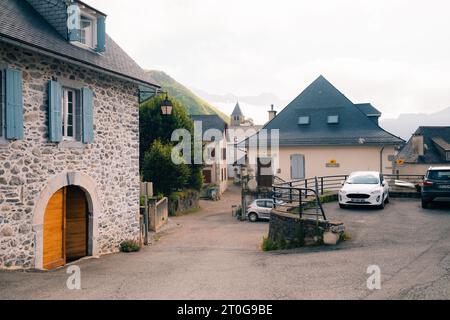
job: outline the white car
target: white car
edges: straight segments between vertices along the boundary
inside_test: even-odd
[[[269,220],[270,218],[271,212],[274,207],[274,200],[272,199],[259,199],[255,200],[246,208],[248,220],[252,222],[256,222],[259,220]],[[281,205],[285,202],[278,200],[276,201],[277,205]]]
[[[339,193],[339,204],[341,208],[345,208],[350,205],[355,205],[376,206],[381,209],[384,209],[385,204],[389,203],[389,186],[382,176],[379,172],[369,172],[355,172],[350,175],[344,183]]]

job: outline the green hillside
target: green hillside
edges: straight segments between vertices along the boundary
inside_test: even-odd
[[[164,72],[155,70],[147,71],[147,72],[151,77],[161,85],[163,90],[168,92],[172,96],[174,97],[187,108],[188,113],[192,115],[202,115],[217,114],[223,119],[227,122],[229,122],[229,117],[213,106],[196,95],[190,90],[172,78]]]

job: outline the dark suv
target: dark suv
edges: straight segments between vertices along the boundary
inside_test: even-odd
[[[450,167],[440,167],[438,168],[430,168],[428,171],[422,186],[422,191],[421,195],[422,199],[422,207],[427,208],[430,202],[437,198],[450,198]]]

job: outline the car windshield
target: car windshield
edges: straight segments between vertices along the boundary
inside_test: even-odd
[[[429,179],[433,180],[450,181],[450,170],[434,170],[429,172],[428,177]]]
[[[353,176],[348,179],[347,182],[349,184],[371,184],[376,185],[374,184],[379,184],[380,182],[379,178],[373,175],[356,175],[358,176]]]

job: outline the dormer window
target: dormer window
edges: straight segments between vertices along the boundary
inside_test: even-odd
[[[105,50],[106,39],[105,24],[105,20],[106,16],[89,7],[84,5],[73,4],[68,7],[68,35],[69,41],[73,44],[81,47],[95,50],[98,52],[104,52]]]
[[[328,116],[328,118],[327,123],[330,124],[339,124],[339,115],[332,115]]]
[[[310,123],[310,116],[300,116],[298,122],[299,125],[309,125]]]
[[[93,19],[89,17],[82,15],[80,19],[80,42],[85,45],[91,48],[95,48],[96,44],[94,40],[95,40],[96,36],[95,35],[95,28]]]

